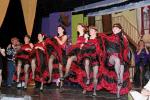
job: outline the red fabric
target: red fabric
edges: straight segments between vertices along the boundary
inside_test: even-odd
[[[87,84],[83,81],[83,78],[87,77],[86,76],[86,72],[82,70],[83,71],[79,71],[77,81],[78,79],[78,82],[84,90],[89,91],[93,91],[94,86],[93,81],[94,80],[90,80],[90,84],[89,85],[85,85]],[[101,72],[102,72],[103,65],[102,63],[100,67],[99,65],[98,71],[98,75],[97,76],[98,82],[96,90],[102,90],[100,89],[104,88],[102,84],[101,78],[102,74]],[[90,73],[90,78],[94,77],[93,76],[93,72]]]
[[[55,50],[56,51],[52,52],[52,56],[53,55],[57,58],[59,62],[63,62],[61,61],[62,59],[62,51],[61,47],[60,47],[56,44],[49,38],[48,37],[45,41],[45,45],[51,45]],[[58,55],[57,56],[57,54],[58,54]],[[50,55],[49,56],[50,58]]]
[[[59,46],[63,49],[65,50],[66,46],[66,41],[64,44],[60,45]],[[66,36],[64,35],[60,36],[62,37],[57,37],[62,41],[63,36]],[[58,44],[59,44],[59,43],[58,42]]]
[[[125,41],[123,41],[124,43],[123,56],[123,58],[125,62],[129,62],[128,54],[130,50],[129,49],[129,44],[127,39],[125,35],[124,36],[123,40]]]
[[[30,55],[32,51],[32,48],[31,48],[30,44],[26,44],[22,45],[19,51],[18,52],[18,53],[21,52],[25,52],[30,53],[28,55],[24,54],[19,55],[19,54],[16,54],[15,57],[17,59],[23,59],[30,60]],[[31,49],[31,50],[27,50],[27,49]]]
[[[79,45],[80,45],[85,42],[85,38],[82,36],[81,36],[77,38],[76,44]]]
[[[103,78],[102,76],[101,80],[100,84],[102,88],[104,88],[110,92],[111,93],[116,93],[117,91],[117,85],[116,80],[117,82],[117,76],[114,70],[109,70],[104,66],[101,67],[102,69],[101,68],[102,72],[101,70],[102,74]],[[131,84],[129,78],[129,73],[128,69],[124,72],[123,76],[123,80],[126,81],[127,81],[127,86],[125,86],[125,87],[121,89],[120,93],[121,95],[126,94],[130,91],[131,87]],[[103,79],[104,75],[109,77],[109,78],[113,79],[112,82],[108,82],[104,77]]]
[[[103,68],[102,66],[102,73],[101,86],[107,90],[111,93],[116,93],[117,91],[117,76],[115,70],[110,70],[108,69],[110,68],[106,68],[106,67],[106,64]],[[124,49],[120,49],[123,50],[118,54],[112,53],[112,54],[117,56],[124,61],[127,62],[129,61],[128,57],[129,49],[128,41],[126,37],[124,35],[123,38]],[[126,67],[123,75],[123,82],[127,82],[125,84],[126,86],[122,88],[121,89],[120,94],[126,94],[130,91],[131,87],[131,86],[129,78],[129,72],[127,66],[124,67]],[[106,51],[105,45],[105,41],[107,38],[107,41],[115,42],[116,44],[117,40],[119,44],[120,42],[119,37],[118,35],[114,35],[114,34],[108,36],[105,34],[99,34],[99,35],[102,39],[104,43],[104,50],[105,58],[107,58],[106,54],[107,55],[108,55]],[[112,80],[109,80],[110,78]],[[107,67],[111,67],[109,66],[108,66]],[[107,79],[108,77],[109,79]]]
[[[19,53],[23,52],[27,52],[29,54],[17,54],[15,55],[15,59],[26,60],[28,60],[30,63],[31,58],[30,60],[30,55],[32,51],[32,48],[31,48],[30,44],[24,44],[24,46],[23,44],[18,52]],[[25,79],[24,67],[21,67],[20,78],[19,80],[24,81]],[[17,68],[16,66],[16,71],[13,77],[13,81],[14,79],[16,82],[17,78]],[[31,49],[31,50],[27,50],[27,49]],[[29,70],[30,70],[30,69],[29,68]]]
[[[54,41],[51,40],[53,39],[47,38],[45,41],[45,45],[49,45],[53,47],[51,48],[54,48],[54,51],[51,51],[50,55],[48,55],[48,60],[51,55],[55,56],[55,57],[58,61],[58,63],[57,64],[53,64],[53,70],[52,77],[53,79],[57,79],[60,78],[59,69],[59,64],[60,62],[63,66],[63,50],[66,45],[66,44],[65,42],[62,46],[58,45],[59,44],[54,42]],[[62,68],[63,72],[65,69],[64,65]],[[55,69],[55,73],[54,71]]]
[[[120,61],[124,60],[122,61],[128,62],[129,58],[128,60],[129,46],[128,48],[129,44],[128,41],[125,35],[123,35],[123,40],[124,48],[121,47],[120,40],[119,36],[114,34],[111,35],[101,34],[98,36],[102,37],[103,40],[106,40],[111,42],[118,43],[120,45],[121,51],[119,54],[118,52],[117,56],[122,60]],[[105,57],[107,55],[105,54],[110,55],[115,55],[117,54],[115,53],[109,54],[107,54],[106,49],[104,45],[105,50],[104,48]]]
[[[69,48],[69,52],[70,52],[74,49],[76,48],[80,48],[81,44],[83,44],[85,42],[85,38],[83,36],[79,36],[81,37],[78,37],[75,45],[73,45]]]
[[[29,52],[31,52],[31,50],[25,50],[28,49],[32,49],[30,45],[31,44],[25,44],[21,46],[20,50],[22,51],[23,50]]]
[[[41,82],[46,83],[46,79],[49,75],[48,67],[47,64],[48,64],[47,60],[48,62],[47,57],[45,43],[43,42],[41,42],[34,45],[34,50],[36,55],[37,65],[35,72],[35,80]],[[44,62],[46,66],[46,68],[42,74],[41,71],[42,66],[40,66],[41,60],[40,62],[39,53],[36,48],[37,47],[43,48],[44,52],[43,50],[44,55],[45,53],[46,59]],[[42,51],[42,50],[41,49],[41,51]],[[43,75],[40,75],[41,74]]]
[[[97,39],[89,39],[91,40],[87,40],[89,41],[85,44],[84,45],[82,48],[83,49],[84,47],[84,49],[88,47],[90,48],[91,46],[95,46],[96,49],[94,53],[94,50],[93,53],[89,53],[81,54],[78,55],[78,61],[79,63],[81,59],[82,60],[86,57],[94,57],[94,59],[97,55],[99,58],[97,62],[97,60],[93,62],[94,61],[90,61],[90,65],[92,62],[92,66],[93,65],[100,63],[100,66],[98,68],[98,73],[97,77],[99,81],[98,80],[97,90],[103,89],[102,88],[100,79],[102,75],[102,72],[101,74],[103,67],[102,69],[103,65],[102,62],[100,61],[102,61],[101,57],[103,54],[98,41]],[[80,67],[77,68],[80,68],[78,72],[75,74],[77,74],[77,78],[76,81],[80,84],[83,89],[88,91],[92,91],[94,87],[92,77],[93,79],[93,71],[90,72],[90,84],[88,85],[87,86],[83,79],[87,78],[86,77],[86,73],[85,70],[81,69],[81,65]]]

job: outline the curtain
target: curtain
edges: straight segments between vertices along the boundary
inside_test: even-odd
[[[22,7],[24,16],[25,23],[27,32],[27,34],[31,36],[32,34],[32,33],[34,22],[36,12],[37,0],[21,0]]]
[[[0,28],[2,24],[5,17],[8,6],[10,0],[0,0]]]

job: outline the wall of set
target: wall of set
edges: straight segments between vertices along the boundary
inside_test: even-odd
[[[72,15],[72,43],[75,44],[77,37],[77,27],[78,23],[83,23],[87,25],[88,25],[88,17],[84,17],[84,15],[82,14],[78,14],[76,15]]]
[[[139,20],[137,16],[137,9],[132,9],[134,10],[128,10],[121,12],[117,13],[113,13],[112,16],[112,17],[123,16],[135,27],[138,29],[138,20]]]
[[[95,25],[98,29],[99,32],[103,32],[102,17],[103,16],[95,16]]]

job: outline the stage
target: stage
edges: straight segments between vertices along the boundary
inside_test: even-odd
[[[88,93],[84,95],[83,93],[82,95],[82,91],[79,87],[73,86],[75,87],[71,86],[71,87],[66,86],[61,89],[55,86],[55,84],[49,86],[45,86],[43,91],[42,92],[38,89],[40,88],[29,88],[25,90],[23,89],[17,89],[15,86],[11,87],[2,87],[1,90],[1,98],[3,97],[12,98],[16,98],[15,100],[31,100],[29,99],[34,100],[116,100],[116,96],[115,94],[111,94],[104,90],[100,91],[97,92],[97,96],[93,97],[92,94],[92,92],[88,92]],[[121,95],[121,100],[128,100],[128,95],[123,95],[122,97]],[[28,98],[26,99],[18,99],[20,98],[24,98],[25,95],[25,98]],[[13,100],[15,99],[3,99],[6,100]]]

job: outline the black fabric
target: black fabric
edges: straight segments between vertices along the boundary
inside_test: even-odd
[[[96,49],[95,45],[91,45],[91,46],[83,48],[81,51],[81,54],[85,54],[88,53],[86,54],[91,53],[95,53],[96,51]]]
[[[62,49],[62,62],[63,66],[66,66],[67,62],[67,58],[66,51]]]
[[[120,39],[120,43],[123,50],[124,49],[124,45],[123,34],[124,33],[120,32],[116,35],[118,35]]]
[[[108,77],[108,75],[103,75],[103,79],[105,80],[110,84],[111,84],[118,83],[116,82],[118,81],[113,78]],[[123,83],[122,88],[126,88],[128,83],[128,81],[127,80],[123,81]]]
[[[69,52],[68,56],[75,56],[80,52],[80,48],[74,48],[73,50]]]
[[[16,58],[15,61],[17,65],[19,60],[22,62],[22,66],[20,67],[24,67],[25,64],[30,64],[30,59],[20,58]],[[29,56],[29,52],[23,51],[19,52],[17,54],[18,57],[20,55]]]
[[[50,45],[46,45],[48,55],[51,55],[52,52],[56,50]]]
[[[99,66],[100,65],[99,61],[99,57],[96,51],[96,47],[95,44],[87,44],[87,46],[85,46],[81,49],[80,53],[80,57],[81,56],[79,61],[78,61],[81,66],[82,69],[84,69],[83,65],[84,67],[84,63],[85,59],[89,59],[90,61],[90,67]]]
[[[100,37],[98,37],[98,42],[100,47],[102,51],[104,50],[102,38]]]
[[[141,86],[140,77],[141,71],[140,73],[140,68],[137,64],[136,67],[136,68],[134,76],[134,84],[136,87],[140,87]],[[148,68],[150,66],[145,66],[143,67],[142,80],[142,85],[144,86],[148,81],[148,79],[146,79],[150,77],[150,72]]]
[[[112,42],[105,40],[106,49],[107,53],[120,53],[121,52],[120,45],[117,43]]]
[[[22,55],[29,55],[29,52],[23,51],[19,52],[15,55],[19,55],[17,56]]]
[[[41,73],[41,76],[44,71],[45,71],[46,67],[46,62],[45,64],[46,60],[46,57],[43,51],[42,51],[38,49],[38,52],[40,60]]]

